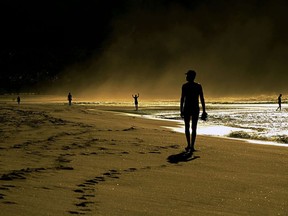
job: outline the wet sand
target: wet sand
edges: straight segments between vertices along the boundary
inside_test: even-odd
[[[250,144],[242,141],[202,136],[197,137],[196,151],[191,157],[181,154],[186,145],[184,135],[171,131],[163,126],[170,127],[175,126],[173,122],[152,120],[134,116],[125,116],[122,112],[111,111],[116,107],[70,106],[59,104],[25,104],[18,105],[2,103],[0,107],[0,204],[1,208],[0,215],[6,216],[19,215],[288,215],[288,209],[288,148],[282,147]]]

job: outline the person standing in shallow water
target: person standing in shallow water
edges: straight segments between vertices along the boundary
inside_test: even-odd
[[[139,92],[137,96],[136,94],[131,96],[134,98],[135,109],[137,112],[138,108],[138,104]]]
[[[280,110],[281,112],[281,99],[282,95],[281,93],[278,97],[278,109],[277,107],[276,111]]]
[[[185,132],[187,143],[187,147],[185,148],[187,152],[191,152],[195,151],[195,143],[197,132],[197,125],[199,117],[200,108],[199,107],[199,96],[200,98],[203,112],[201,118],[202,120],[206,120],[207,116],[205,105],[204,95],[203,93],[202,86],[199,84],[194,82],[196,76],[196,72],[192,70],[190,70],[186,73],[186,77],[187,83],[183,84],[182,86],[182,90],[180,102],[180,114],[183,119],[184,117],[185,128]],[[190,122],[192,118],[192,124],[191,126],[192,132],[190,137]]]
[[[69,106],[71,106],[72,102],[72,96],[70,92],[69,91],[68,98]]]
[[[20,102],[21,100],[19,95],[17,98],[17,102],[19,106],[20,104]]]

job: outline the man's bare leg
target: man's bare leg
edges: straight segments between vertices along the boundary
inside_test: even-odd
[[[192,117],[192,124],[191,129],[192,129],[191,144],[191,150],[194,151],[195,151],[195,144],[197,133],[197,126],[199,115],[195,115],[193,116]]]
[[[185,148],[187,151],[190,150],[191,146],[190,137],[190,116],[184,116],[185,128],[185,132],[187,143],[187,147]]]

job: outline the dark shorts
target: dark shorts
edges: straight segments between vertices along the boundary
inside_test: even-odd
[[[184,107],[184,114],[183,112],[184,116],[190,116],[197,117],[195,116],[199,117],[200,110],[198,109],[200,108],[195,108],[191,109],[193,108]]]

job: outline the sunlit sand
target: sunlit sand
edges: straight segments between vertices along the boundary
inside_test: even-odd
[[[94,215],[282,215],[288,215],[288,205],[287,148],[263,145],[253,145],[242,141],[199,135],[196,141],[196,152],[191,156],[181,155],[186,145],[184,134],[172,131],[168,128],[177,127],[175,122],[143,118],[140,116],[120,114],[121,106],[116,113],[114,107],[104,106],[74,105],[70,107],[66,104],[57,104],[1,104],[0,110],[1,118],[0,137],[0,202],[1,208],[0,215],[6,216],[23,215],[73,215],[77,214]]]

